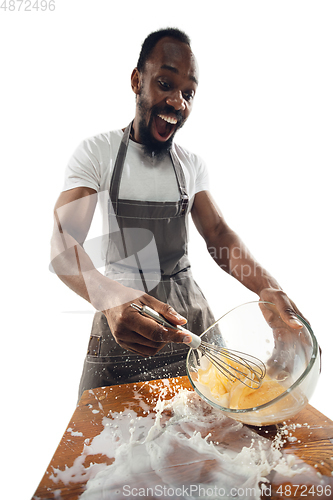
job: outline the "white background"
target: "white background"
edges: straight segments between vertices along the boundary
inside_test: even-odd
[[[176,26],[188,32],[200,67],[200,83],[192,115],[177,139],[179,143],[202,156],[208,164],[213,194],[230,225],[237,231],[255,256],[277,279],[311,323],[323,350],[323,371],[311,404],[333,419],[331,376],[332,352],[332,263],[332,206],[331,197],[333,89],[332,58],[333,36],[333,10],[331,1],[220,1],[118,2],[103,0],[55,0],[55,12],[19,12],[0,9],[1,75],[1,99],[2,315],[1,437],[2,453],[8,467],[2,483],[10,485],[11,493],[3,498],[29,499],[35,491],[75,409],[78,385],[93,313],[90,306],[67,289],[48,269],[53,206],[62,188],[64,170],[69,157],[82,139],[107,130],[124,127],[134,116],[134,98],[130,86],[130,74],[136,63],[141,43],[149,32],[161,27]],[[216,267],[210,258],[200,238],[191,230],[191,256],[196,279],[218,314],[256,297]]]

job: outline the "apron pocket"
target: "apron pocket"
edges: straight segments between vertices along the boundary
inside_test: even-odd
[[[87,356],[96,357],[100,355],[101,345],[101,336],[93,335],[91,335],[89,341],[88,345]]]

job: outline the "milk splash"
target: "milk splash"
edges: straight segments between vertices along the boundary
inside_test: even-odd
[[[273,470],[282,474],[292,476],[302,471],[290,455],[284,458],[280,450],[284,443],[283,436],[279,434],[273,443],[233,420],[227,417],[201,400],[195,392],[180,388],[172,400],[158,399],[154,411],[141,418],[131,409],[118,413],[112,412],[108,417],[103,417],[103,431],[93,439],[85,444],[81,455],[77,457],[72,467],[62,471],[55,468],[52,479],[56,482],[61,481],[66,484],[70,482],[87,482],[85,491],[79,499],[85,500],[112,500],[137,497],[168,499],[214,499],[219,498],[260,499],[262,489],[268,482],[267,476]],[[88,468],[83,465],[87,456],[95,455],[100,453],[115,459],[111,465],[91,463]]]

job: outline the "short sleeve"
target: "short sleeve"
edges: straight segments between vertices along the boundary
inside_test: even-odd
[[[195,188],[195,193],[197,193],[201,191],[209,190],[209,176],[207,167],[205,162],[198,156],[196,157],[197,163],[196,173]]]
[[[80,143],[69,160],[65,173],[65,178],[63,192],[78,187],[88,187],[94,189],[97,193],[100,187],[101,173],[101,167],[97,143],[92,139],[86,139]]]

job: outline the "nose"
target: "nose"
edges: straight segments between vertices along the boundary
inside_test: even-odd
[[[166,99],[166,103],[171,106],[177,111],[180,110],[180,111],[184,111],[186,107],[185,100],[183,97],[182,93],[179,89],[179,91],[176,91]]]

